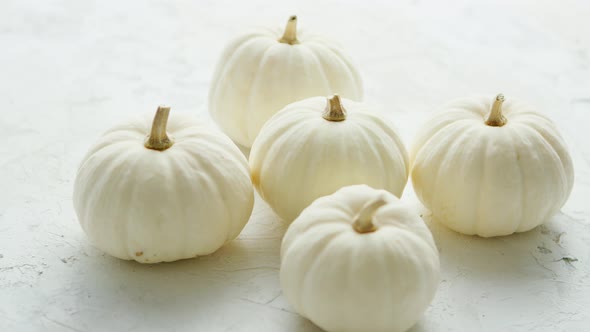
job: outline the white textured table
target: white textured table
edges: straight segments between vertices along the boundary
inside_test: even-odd
[[[530,101],[556,120],[570,146],[576,168],[576,182],[568,204],[548,224],[525,234],[493,239],[462,236],[430,222],[427,211],[422,211],[433,232],[440,251],[444,278],[432,306],[412,331],[590,331],[590,66],[590,4],[586,1],[484,1],[476,5],[463,1],[441,3],[368,1],[346,4],[300,1],[287,3],[255,1],[35,1],[3,0],[0,4],[0,133],[0,331],[317,331],[311,323],[293,313],[281,293],[278,277],[280,239],[286,228],[258,197],[252,218],[238,239],[211,256],[173,263],[150,266],[109,258],[89,245],[76,220],[71,201],[72,185],[77,165],[91,142],[105,129],[133,113],[153,111],[161,103],[206,117],[206,96],[215,61],[226,41],[252,23],[282,25],[290,14],[299,14],[300,27],[333,36],[343,44],[360,68],[366,83],[366,100],[384,105],[408,144],[429,113],[447,99],[479,93],[498,94]],[[409,186],[403,196],[421,209]]]

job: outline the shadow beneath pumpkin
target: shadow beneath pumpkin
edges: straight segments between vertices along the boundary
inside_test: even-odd
[[[246,147],[234,141],[234,143],[239,149],[245,157],[247,159],[248,159],[250,154],[251,148]]]
[[[446,275],[453,274],[453,279],[462,278],[473,280],[488,281],[507,286],[535,280],[554,279],[562,277],[559,270],[563,270],[564,261],[569,255],[562,240],[562,235],[565,234],[558,225],[550,222],[527,232],[514,234],[509,236],[486,238],[464,235],[453,231],[436,221],[428,210],[422,210],[422,216],[432,233],[440,253],[441,263],[443,270],[443,280]],[[452,271],[445,268],[449,267],[455,267]]]
[[[288,225],[279,220],[258,196],[251,221],[238,238],[211,255],[169,263],[145,265],[134,262],[118,260],[88,247],[90,255],[77,261],[79,274],[71,275],[69,282],[82,289],[89,289],[88,294],[80,294],[76,301],[78,308],[76,319],[81,327],[99,303],[112,303],[109,312],[125,315],[125,320],[110,324],[117,314],[108,315],[101,326],[93,326],[98,330],[107,330],[112,327],[120,329],[133,329],[133,321],[139,326],[152,326],[154,330],[165,330],[172,326],[185,326],[203,330],[214,330],[220,326],[233,326],[238,330],[257,330],[263,325],[270,330],[318,331],[312,323],[294,313],[283,297],[279,283],[280,243]],[[130,323],[129,327],[121,326],[122,321]]]
[[[417,209],[431,231],[440,253],[442,279],[434,299],[422,318],[410,331],[415,332],[424,332],[439,329],[441,319],[458,329],[470,330],[478,325],[467,327],[460,322],[468,317],[483,324],[491,319],[517,319],[519,314],[526,310],[534,312],[539,309],[522,308],[536,294],[548,293],[558,297],[571,291],[572,282],[577,271],[575,253],[568,248],[575,248],[575,239],[564,235],[568,225],[566,216],[562,214],[556,215],[547,223],[528,232],[493,238],[484,238],[456,233],[433,219],[431,213],[419,203],[416,203]]]
[[[558,214],[545,224],[523,233],[518,233],[507,236],[488,238],[465,235],[455,232],[436,221],[431,212],[420,203],[416,203],[416,209],[432,233],[440,254],[440,259],[442,274],[442,282],[462,280],[465,282],[477,284],[481,287],[518,287],[521,283],[537,280],[568,278],[568,269],[563,266],[570,263],[569,258],[574,258],[567,252],[567,244],[562,237],[565,233],[563,224],[556,222],[562,216]]]

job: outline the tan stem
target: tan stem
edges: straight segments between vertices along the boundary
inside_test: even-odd
[[[289,19],[286,25],[284,33],[282,37],[278,42],[290,44],[291,45],[300,43],[297,39],[297,17],[298,16],[294,15],[289,18]]]
[[[375,231],[377,229],[373,222],[374,216],[378,209],[387,204],[385,200],[382,196],[378,196],[378,197],[364,205],[360,212],[353,223],[353,228],[356,232],[361,233],[367,233]]]
[[[161,151],[163,151],[169,148],[173,145],[173,141],[169,138],[166,132],[167,123],[170,111],[170,107],[164,106],[159,106],[153,121],[151,131],[145,140],[144,145],[146,148]]]
[[[331,97],[327,97],[327,104],[325,109],[322,115],[324,119],[330,121],[334,121],[336,122],[346,120],[347,114],[346,110],[343,106],[340,97],[335,94]]]
[[[498,94],[495,99],[489,116],[485,123],[490,126],[495,126],[500,127],[506,124],[507,120],[502,113],[502,105],[505,99],[503,94]]]

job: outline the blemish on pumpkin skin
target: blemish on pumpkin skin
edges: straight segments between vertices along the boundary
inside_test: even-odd
[[[135,257],[136,255],[138,257],[143,255],[143,251],[139,251],[135,253]]]

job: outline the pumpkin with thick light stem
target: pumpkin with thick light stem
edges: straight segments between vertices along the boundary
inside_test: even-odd
[[[253,182],[261,196],[283,220],[290,222],[306,207],[317,198],[334,192],[343,186],[357,184],[366,184],[376,188],[385,189],[400,197],[407,181],[409,169],[407,153],[402,142],[391,125],[377,114],[368,111],[367,106],[334,95],[328,98],[316,97],[290,104],[270,119],[261,131],[252,148],[249,160]]]
[[[418,136],[412,150],[413,167],[412,180],[417,197],[432,211],[434,219],[461,233],[486,237],[505,235],[529,230],[545,222],[560,209],[567,199],[572,189],[574,176],[572,162],[565,144],[554,124],[546,117],[538,113],[531,107],[521,103],[507,100],[500,94],[494,99],[487,97],[460,99],[452,102],[430,120]]]
[[[297,38],[297,16],[293,15],[289,19],[286,25],[283,35],[279,41],[279,42],[288,44],[292,45],[300,43],[299,42]]]
[[[153,121],[150,133],[146,138],[144,145],[147,148],[160,151],[164,151],[172,146],[173,142],[168,136],[166,131],[170,108],[165,106],[160,106],[157,111]]]
[[[343,188],[331,195],[319,198],[306,208],[290,226],[282,241],[280,279],[283,293],[294,310],[327,331],[349,332],[380,331],[400,332],[409,329],[420,318],[432,299],[438,286],[440,278],[439,255],[430,232],[413,208],[384,190],[376,190],[364,185],[356,185]]]
[[[321,37],[297,31],[297,16],[292,16],[288,21],[285,29],[261,29],[246,33],[228,44],[217,66],[211,85],[209,95],[209,109],[213,118],[222,129],[227,134],[237,143],[245,147],[250,147],[264,123],[273,115],[288,104],[309,97],[338,93],[347,98],[358,101],[362,99],[363,91],[360,76],[348,57],[338,45]]]
[[[73,200],[79,222],[92,243],[101,250],[115,257],[146,263],[169,261],[209,254],[237,236],[246,224],[252,211],[254,199],[246,159],[228,137],[185,114],[176,114],[168,120],[170,107],[159,107],[152,122],[151,116],[127,122],[108,131],[95,143],[81,163],[75,182]]]

